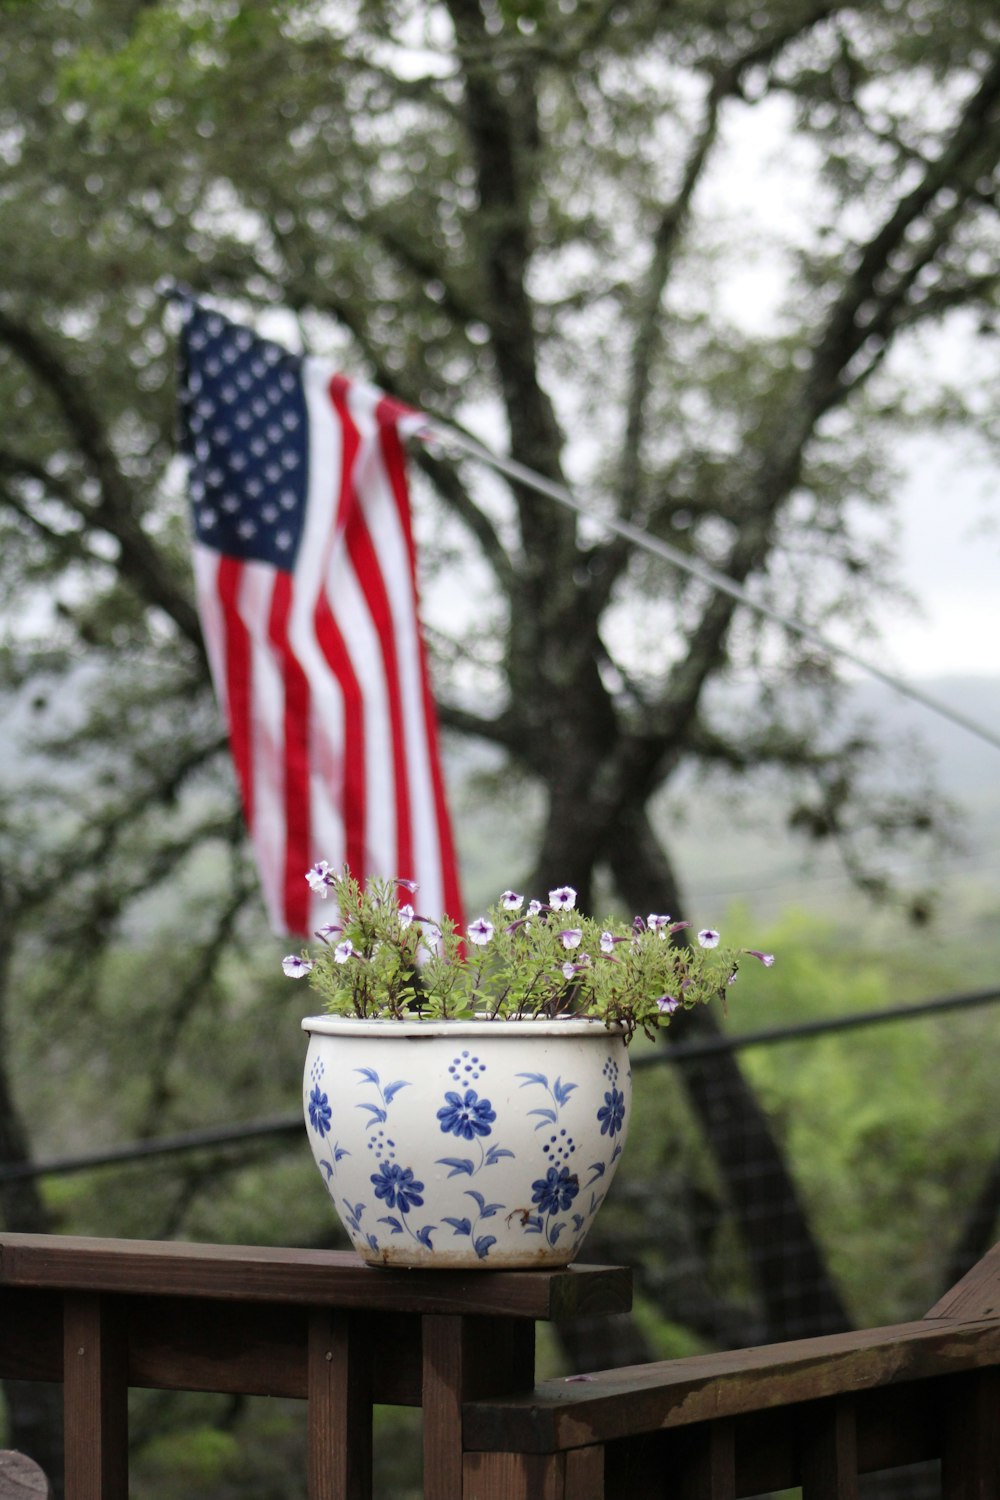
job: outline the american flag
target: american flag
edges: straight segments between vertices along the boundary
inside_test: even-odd
[[[420,429],[424,418],[368,385],[349,381],[324,360],[298,356],[184,297],[180,402],[182,444],[188,459],[195,575],[201,621],[217,694],[226,716],[235,766],[269,916],[276,931],[306,935],[328,917],[304,876],[321,858],[361,879],[370,874],[418,883],[420,911],[462,919],[457,872],[438,751],[436,719],[420,627],[403,437]]]

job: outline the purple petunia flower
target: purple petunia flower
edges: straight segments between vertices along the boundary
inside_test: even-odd
[[[744,950],[748,955],[757,958],[765,967],[769,967],[773,966],[775,959],[773,954],[762,952],[758,950]]]
[[[493,936],[494,932],[493,924],[485,917],[480,917],[468,926],[467,933],[471,941],[478,946],[484,946],[489,943]]]
[[[561,931],[559,935],[564,949],[574,949],[578,947],[582,938],[582,929],[566,929]]]
[[[698,934],[698,941],[700,945],[705,948],[713,948],[717,946],[720,940],[720,933],[712,929],[703,929]]]
[[[346,964],[354,953],[354,947],[352,942],[349,938],[344,940],[334,949],[334,959],[339,964]]]
[[[672,1014],[681,1006],[681,1001],[677,998],[669,994],[665,994],[656,1000],[657,1007],[660,1012],[666,1014]]]
[[[549,892],[549,904],[556,911],[566,911],[574,909],[576,901],[577,893],[575,889],[566,885]]]
[[[647,927],[652,931],[656,932],[658,936],[662,939],[667,937],[670,930],[670,919],[669,915],[661,915],[650,913],[647,919]]]
[[[506,890],[501,897],[501,903],[504,909],[512,911],[520,910],[524,902],[524,896],[511,890]]]

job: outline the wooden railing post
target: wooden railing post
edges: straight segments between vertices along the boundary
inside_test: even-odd
[[[424,1500],[461,1500],[463,1479],[462,1403],[489,1395],[510,1395],[531,1390],[534,1382],[534,1322],[525,1319],[428,1314],[422,1318],[423,1375],[422,1380],[424,1475]]]
[[[942,1500],[1000,1500],[1000,1370],[995,1368],[958,1377],[950,1383],[944,1420],[944,1436],[942,1452]]]
[[[356,1314],[318,1307],[310,1312],[307,1361],[308,1444],[308,1500],[370,1500],[372,1483],[372,1436],[371,1345]]]
[[[462,1500],[604,1500],[604,1455],[602,1447],[590,1447],[552,1455],[478,1452],[466,1453],[463,1472]]]
[[[859,1488],[856,1419],[854,1404],[848,1396],[821,1402],[816,1410],[803,1417],[801,1424],[801,1476],[803,1500],[858,1500]]]
[[[734,1428],[731,1420],[720,1419],[697,1429],[692,1435],[690,1449],[679,1490],[682,1500],[733,1500],[736,1494]]]
[[[64,1368],[66,1500],[128,1500],[127,1427],[127,1353],[122,1314],[115,1297],[98,1294],[67,1292],[64,1297]]]

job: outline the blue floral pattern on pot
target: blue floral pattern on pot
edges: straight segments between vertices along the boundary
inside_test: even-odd
[[[627,1060],[622,1039],[591,1023],[565,1022],[560,1025],[455,1023],[437,1027],[394,1023],[389,1034],[377,1024],[315,1018],[304,1024],[311,1032],[303,1101],[309,1139],[336,1208],[355,1246],[366,1259],[385,1264],[505,1266],[563,1264],[575,1256],[608,1189],[627,1129],[630,1092]],[[528,1067],[538,1053],[543,1066]],[[470,1046],[454,1045],[472,1036]]]
[[[306,1099],[306,1109],[310,1127],[324,1144],[324,1148],[318,1152],[314,1146],[314,1155],[328,1182],[337,1175],[337,1165],[347,1153],[338,1143],[325,1141],[326,1136],[332,1131],[332,1108],[327,1093],[322,1090],[321,1083],[325,1070],[322,1059],[317,1058],[310,1069],[309,1080],[313,1086]]]

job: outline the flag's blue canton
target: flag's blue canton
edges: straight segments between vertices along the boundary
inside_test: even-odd
[[[190,460],[189,490],[196,536],[201,543],[233,558],[264,561],[291,572],[304,525],[308,463],[308,425],[299,358],[217,314],[194,306],[184,327],[181,402],[182,442]]]

